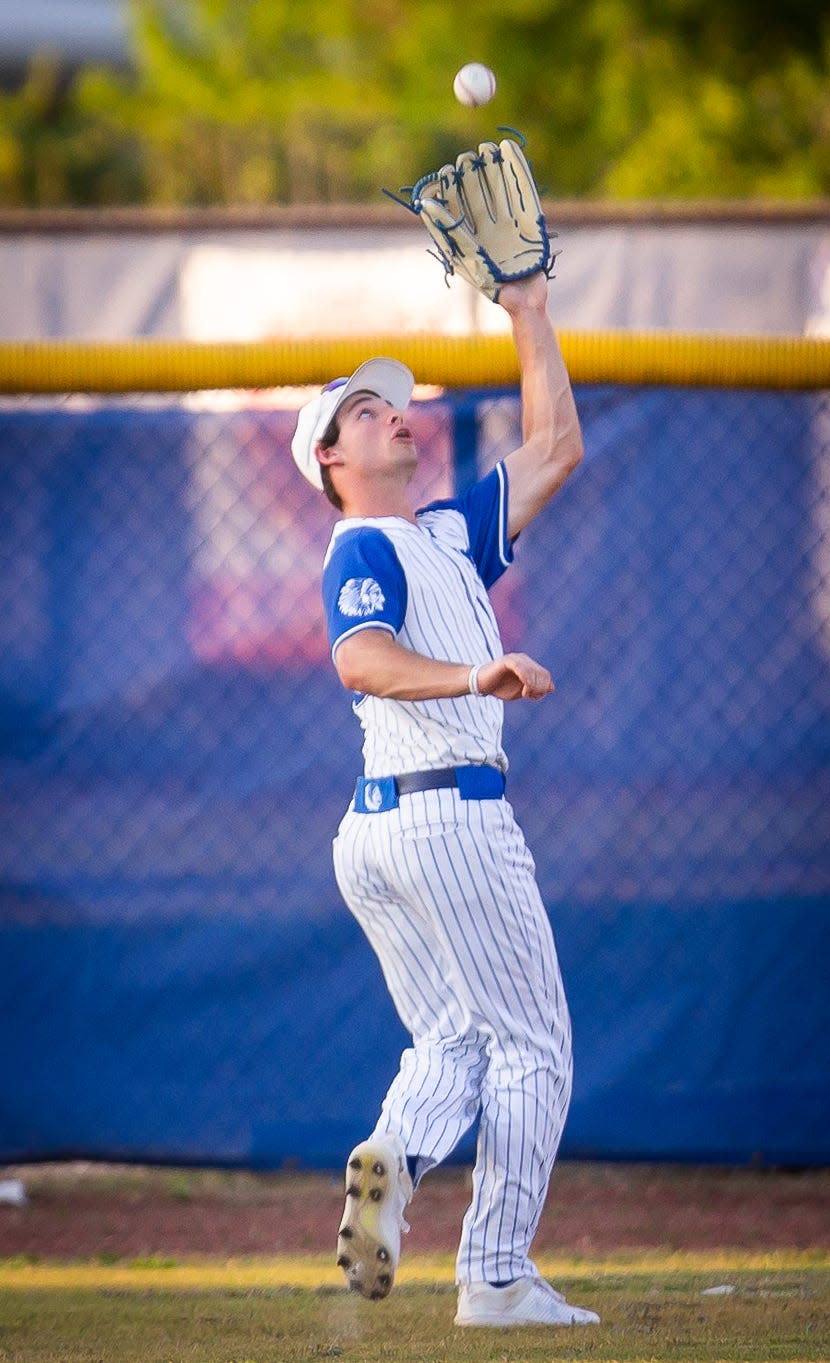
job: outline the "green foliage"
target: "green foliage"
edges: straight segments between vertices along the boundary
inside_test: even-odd
[[[143,180],[138,168],[137,148],[116,143],[105,128],[88,119],[64,87],[60,71],[52,58],[36,57],[20,90],[14,93],[0,92],[0,204],[13,207],[73,204],[86,205],[110,200],[140,200],[143,196]]]
[[[542,187],[548,195],[626,197],[808,196],[830,194],[830,22],[813,0],[730,0],[550,0],[480,0],[468,11],[431,0],[137,0],[133,0],[135,61],[129,74],[88,69],[62,88],[56,69],[38,59],[20,91],[0,95],[0,199],[7,204],[109,203],[208,204],[377,200],[381,185],[395,189],[508,124],[524,131]],[[468,58],[486,61],[496,69],[500,91],[485,110],[463,110],[450,95],[453,73]]]

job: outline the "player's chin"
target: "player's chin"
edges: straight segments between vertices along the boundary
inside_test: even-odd
[[[395,452],[396,462],[405,467],[408,466],[414,469],[418,461],[418,452],[414,440],[410,437],[396,437],[393,442],[393,448]]]

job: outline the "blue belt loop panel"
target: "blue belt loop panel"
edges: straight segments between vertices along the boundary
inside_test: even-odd
[[[489,766],[465,766],[456,769],[457,783],[461,799],[501,799],[505,791],[505,776],[500,770]]]

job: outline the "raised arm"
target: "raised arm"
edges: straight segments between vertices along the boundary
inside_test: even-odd
[[[547,313],[548,279],[541,273],[502,287],[498,302],[510,315],[521,375],[522,445],[505,458],[509,482],[508,534],[513,539],[546,504],[580,462],[583,450],[580,427],[569,378],[554,330]]]

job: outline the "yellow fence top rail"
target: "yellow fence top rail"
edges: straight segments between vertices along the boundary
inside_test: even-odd
[[[26,341],[0,343],[0,394],[179,392],[207,389],[247,389],[321,384],[352,370],[369,355],[387,355],[410,365],[419,383],[448,387],[495,387],[517,383],[517,359],[510,336],[449,337],[415,334],[297,340],[280,339],[248,343],[202,343],[151,339],[124,342]],[[620,331],[596,332],[561,331],[560,340],[573,382],[641,385],[791,389],[830,389],[830,339]]]

